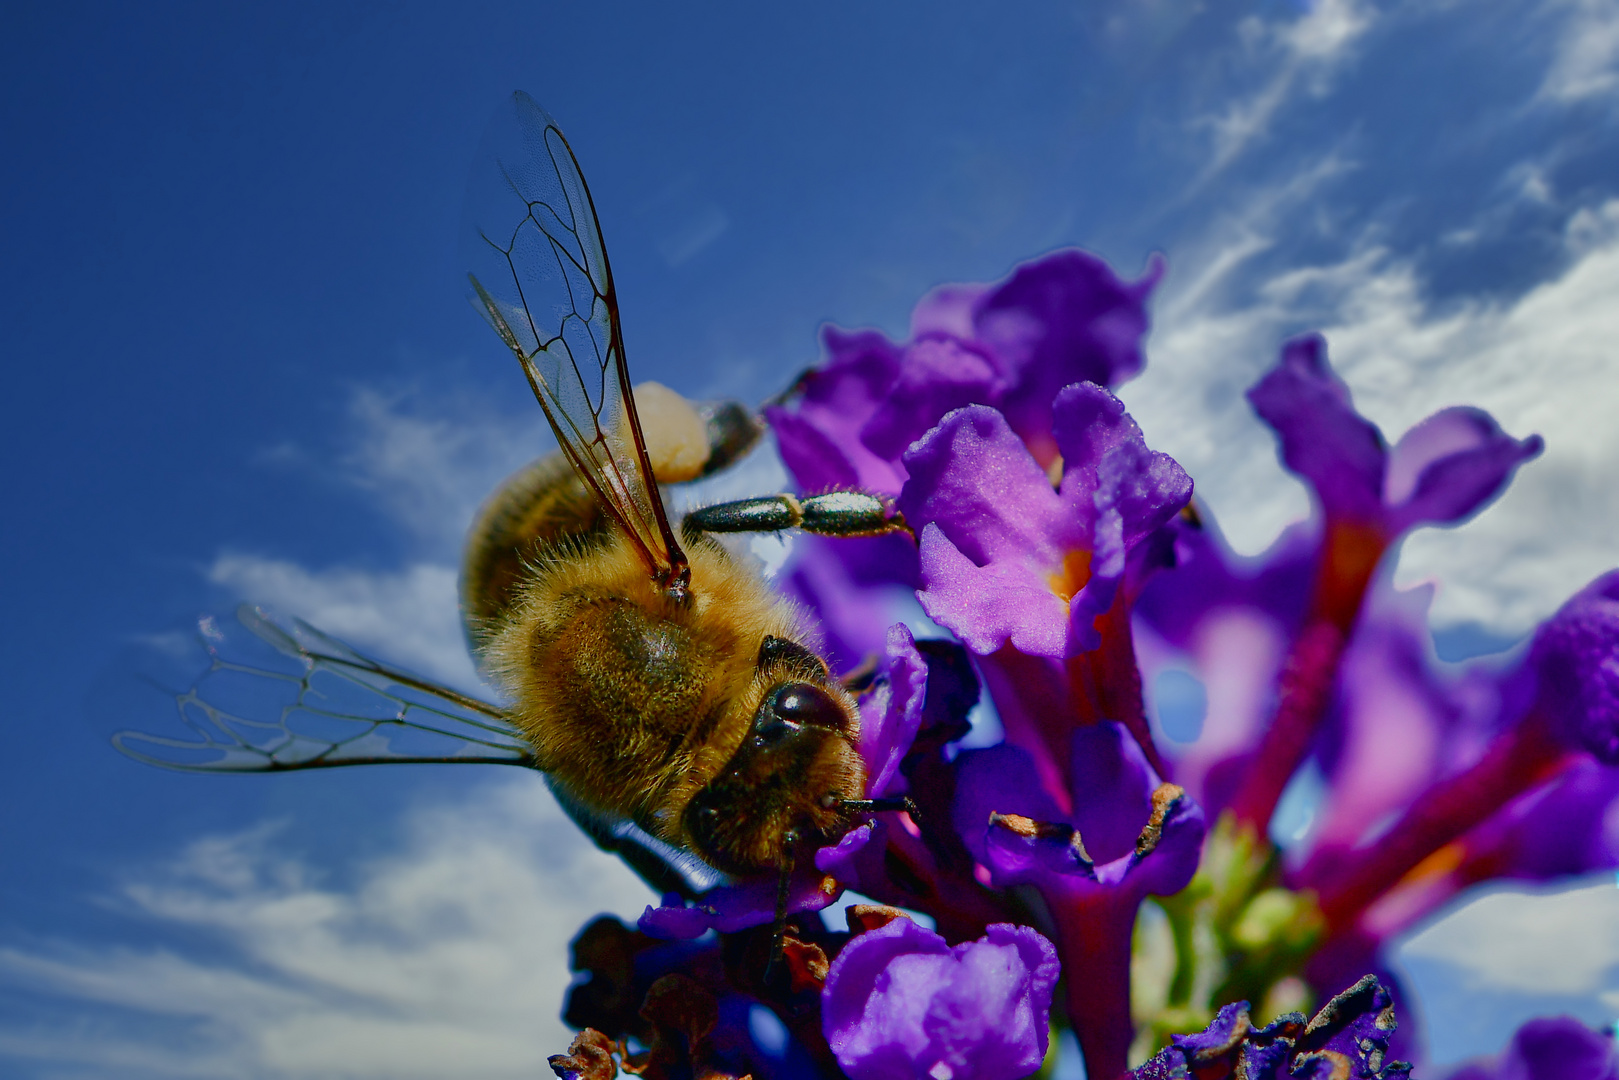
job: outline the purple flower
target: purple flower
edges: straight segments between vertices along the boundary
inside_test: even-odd
[[[1543,444],[1537,435],[1519,441],[1505,434],[1488,414],[1467,407],[1443,410],[1414,427],[1390,450],[1378,429],[1354,410],[1348,390],[1327,363],[1324,338],[1311,334],[1286,343],[1276,366],[1247,395],[1259,415],[1276,430],[1282,463],[1310,486],[1322,513],[1322,536],[1307,613],[1284,666],[1275,713],[1231,800],[1238,820],[1259,831],[1266,826],[1287,782],[1309,752],[1311,742],[1328,706],[1337,669],[1375,571],[1389,547],[1404,531],[1421,524],[1454,524],[1465,520],[1499,494],[1519,464],[1539,454]]]
[[[824,655],[834,672],[851,671],[871,656],[882,654],[886,646],[886,630],[903,608],[915,609],[914,590],[919,584],[916,544],[909,536],[896,534],[874,537],[830,539],[808,535],[795,538],[791,563],[779,581],[782,591],[818,614],[825,639]]]
[[[1171,1046],[1128,1075],[1133,1080],[1166,1080],[1189,1077],[1210,1080],[1347,1080],[1351,1077],[1381,1080],[1410,1076],[1410,1065],[1388,1059],[1389,1041],[1396,1027],[1390,993],[1370,974],[1326,1004],[1308,1022],[1301,1013],[1287,1014],[1261,1029],[1253,1026],[1246,1001],[1225,1005],[1204,1032],[1174,1037]]]
[[[1348,389],[1327,363],[1325,339],[1313,333],[1285,343],[1277,366],[1247,393],[1257,413],[1277,431],[1283,464],[1310,484],[1329,521],[1351,522],[1373,527],[1388,540],[1419,524],[1456,524],[1471,516],[1498,495],[1518,465],[1540,454],[1544,444],[1538,435],[1519,441],[1505,434],[1488,414],[1473,408],[1450,408],[1434,414],[1407,432],[1391,450],[1378,430],[1354,410]]]
[[[900,459],[904,450],[950,411],[973,403],[997,406],[1043,464],[1054,459],[1051,407],[1060,387],[1082,381],[1114,386],[1139,373],[1144,363],[1139,344],[1148,324],[1144,303],[1163,271],[1156,261],[1138,282],[1122,283],[1100,259],[1070,249],[1024,265],[999,285],[949,285],[930,294],[914,310],[912,341],[895,345],[877,332],[825,331],[828,361],[804,379],[796,409],[776,407],[766,411],[784,460],[805,491],[850,487],[897,496],[906,474]]]
[[[982,939],[950,947],[942,937],[905,917],[850,940],[831,966],[822,995],[823,1030],[840,1066],[854,1080],[1013,1080],[1038,1070],[1049,1044],[1048,1015],[1060,970],[1054,947],[1033,929],[1007,924],[991,925]]]
[[[1183,507],[1191,496],[1191,481],[1170,457],[1148,450],[1139,429],[1114,396],[1093,383],[1064,388],[1052,405],[1054,439],[1063,459],[1062,485],[1054,492],[1046,474],[999,412],[979,405],[952,413],[904,455],[911,476],[897,502],[910,525],[920,531],[923,588],[918,597],[931,618],[955,632],[977,655],[990,655],[1007,643],[1025,655],[1065,659],[1101,644],[1094,621],[1109,609],[1125,569],[1126,553]]]
[[[1578,745],[1606,765],[1619,765],[1619,570],[1597,579],[1569,600],[1536,634],[1529,662],[1535,674],[1539,706],[1561,730],[1564,741]]]
[[[1509,1046],[1492,1065],[1471,1064],[1452,1074],[1448,1080],[1619,1080],[1619,1060],[1611,1033],[1593,1031],[1569,1016],[1531,1020],[1520,1027]]]
[[[1505,681],[1527,683],[1527,708],[1515,717],[1508,708],[1497,722],[1497,733],[1465,767],[1453,767],[1417,794],[1397,820],[1363,848],[1333,854],[1330,871],[1313,874],[1309,883],[1320,891],[1322,911],[1336,928],[1348,928],[1379,898],[1440,849],[1462,838],[1507,808],[1502,827],[1473,841],[1475,859],[1488,849],[1503,857],[1511,840],[1528,841],[1530,837],[1512,822],[1534,814],[1535,799],[1513,807],[1514,801],[1528,797],[1553,798],[1552,805],[1570,809],[1557,792],[1560,780],[1580,763],[1594,759],[1597,769],[1610,768],[1619,734],[1619,574],[1601,577],[1574,597],[1539,629],[1521,677]],[[1573,835],[1592,837],[1592,818],[1606,813],[1608,785],[1598,775],[1587,781],[1586,790],[1602,802],[1586,808],[1585,823]],[[1603,837],[1577,845],[1588,857],[1609,858],[1612,845]],[[1529,865],[1560,860],[1519,851],[1518,862]],[[1407,898],[1400,906],[1399,922],[1418,915]],[[1562,842],[1548,838],[1540,843],[1558,849]],[[1515,695],[1504,692],[1501,701],[1509,706]]]
[[[821,1075],[946,1080],[1026,1076],[1042,1064],[1056,978],[1089,1074],[1099,1078],[1395,1078],[1409,1071],[1390,1057],[1400,1039],[1384,942],[1476,883],[1500,877],[1554,878],[1619,862],[1619,571],[1582,590],[1513,661],[1438,669],[1426,629],[1428,590],[1395,593],[1384,557],[1411,527],[1460,523],[1493,499],[1541,441],[1511,438],[1479,410],[1447,408],[1390,444],[1355,409],[1316,336],[1293,340],[1248,397],[1277,435],[1283,464],[1311,486],[1318,511],[1252,560],[1234,555],[1208,517],[1190,508],[1191,480],[1171,458],[1155,452],[1109,388],[1139,372],[1146,300],[1162,267],[1124,284],[1093,257],[1063,251],[1020,268],[1002,284],[940,288],[916,306],[909,341],[828,329],[825,361],[788,404],[768,410],[784,460],[803,489],[857,488],[889,496],[914,533],[856,540],[803,539],[782,586],[822,618],[832,666],[854,673],[867,655],[883,657],[876,680],[858,680],[868,798],[907,797],[912,813],[878,812],[796,866],[781,965],[767,967],[777,880],[768,874],[646,912],[641,928],[679,943],[636,942],[634,956],[592,965],[613,1039],[634,1031],[637,1006],[612,990],[679,973],[720,1003],[712,1045],[759,1075],[779,1075],[749,1050],[747,1009],[770,1008]],[[1214,1020],[1130,1074],[1132,937],[1146,897],[1153,896],[1174,968],[1138,997],[1143,1043]],[[1207,690],[1202,731],[1161,750],[1147,721],[1142,676],[1191,668]],[[1327,785],[1309,832],[1281,851],[1268,838],[1278,797],[1308,759]],[[1565,1030],[1536,1044],[1527,1033],[1494,1075],[1528,1079],[1553,1050],[1574,1062],[1591,1038]],[[817,912],[844,888],[933,917],[937,933],[886,910],[851,908],[850,934],[828,929]],[[1310,1019],[1294,1013],[1258,1029],[1240,998],[1273,1001],[1353,984]],[[981,680],[1005,737],[998,746],[961,748]],[[918,640],[894,618],[907,591],[960,642]],[[774,1051],[785,1076],[803,1067]]]
[[[1132,934],[1140,904],[1148,894],[1169,895],[1187,886],[1197,868],[1205,829],[1203,811],[1176,786],[1162,783],[1129,733],[1121,725],[1104,723],[1077,729],[1072,736],[1072,790],[1066,793],[1067,814],[1043,789],[1033,756],[1018,747],[1004,746],[961,754],[954,819],[958,832],[998,889],[1028,884],[1039,890],[1054,921],[1065,968],[1087,974],[1069,983],[1068,1008],[1090,1069],[1107,1076],[1123,1071],[1132,1034],[1127,988]]]
[[[686,905],[678,894],[666,894],[658,907],[648,906],[638,921],[638,929],[652,937],[676,940],[692,940],[712,930],[731,932],[769,923],[773,918],[777,883],[772,876],[709,889],[693,904]],[[789,914],[817,911],[835,902],[844,890],[839,882],[815,869],[797,872],[791,882],[787,910]]]

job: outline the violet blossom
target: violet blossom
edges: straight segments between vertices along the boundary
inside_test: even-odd
[[[824,1024],[829,1044],[851,1080],[905,1080],[921,1074],[936,1080],[973,1077],[983,1080],[1016,1080],[1039,1069],[1050,1039],[1046,1021],[1060,970],[1055,951],[1045,938],[1027,927],[993,923],[979,940],[950,947],[941,936],[903,917],[853,938],[831,965],[824,992]]]
[[[1050,1060],[1057,1025],[1074,1032],[1091,1078],[1402,1076],[1421,1047],[1385,954],[1392,937],[1476,885],[1508,877],[1546,881],[1619,865],[1619,572],[1598,580],[1558,611],[1519,658],[1443,668],[1432,657],[1425,590],[1395,591],[1391,563],[1410,528],[1460,523],[1491,502],[1542,443],[1512,437],[1478,409],[1443,409],[1390,445],[1355,409],[1318,336],[1293,340],[1248,398],[1278,436],[1281,461],[1312,488],[1315,512],[1254,559],[1232,554],[1177,462],[1152,448],[1111,389],[1142,369],[1147,300],[1163,264],[1127,284],[1092,256],[1068,250],[1026,264],[998,285],[942,287],[918,304],[906,343],[872,332],[826,331],[826,360],[767,412],[782,457],[804,493],[854,487],[890,498],[910,532],[853,540],[800,537],[780,581],[825,627],[831,667],[858,691],[868,798],[906,797],[908,812],[879,809],[793,868],[781,947],[774,952],[776,875],[731,882],[698,895],[671,894],[633,929],[600,919],[576,943],[568,1022],[599,1034],[555,1068],[581,1074],[609,1052],[677,1062],[680,1075],[1012,1080]],[[1148,691],[1165,671],[1201,677],[1209,702],[1200,733],[1173,737],[1149,716]],[[1491,1077],[1540,1077],[1540,1063],[1609,1043],[1556,1024],[1523,1032]],[[1309,830],[1273,837],[1280,793],[1307,767],[1325,787]],[[911,594],[935,626],[929,634],[890,624],[895,599]],[[847,889],[887,907],[850,906],[845,930],[821,912]],[[761,1009],[787,1034],[769,1047],[753,1033]],[[1002,737],[991,746],[974,708],[992,704]]]

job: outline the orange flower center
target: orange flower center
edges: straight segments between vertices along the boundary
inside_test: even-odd
[[[1092,552],[1085,550],[1076,550],[1067,552],[1060,567],[1048,577],[1048,584],[1052,591],[1068,603],[1089,581]]]

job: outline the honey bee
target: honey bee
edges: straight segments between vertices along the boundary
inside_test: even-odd
[[[220,708],[198,686],[179,697],[180,714],[198,738],[180,740],[127,731],[114,740],[132,755],[180,767],[270,770],[405,760],[497,761],[540,768],[565,807],[602,846],[618,851],[656,887],[690,893],[669,867],[688,854],[724,876],[778,873],[778,939],[789,874],[806,852],[840,840],[865,814],[903,807],[903,801],[866,799],[857,701],[819,654],[808,619],[715,535],[800,528],[835,537],[873,535],[906,528],[887,500],[857,491],[807,497],[779,494],[703,507],[672,523],[660,486],[706,477],[735,462],[760,438],[761,422],[736,403],[698,407],[654,383],[631,390],[614,284],[593,203],[572,150],[554,119],[519,91],[490,128],[469,205],[472,303],[517,358],[560,448],[510,477],[488,500],[471,529],[461,572],[462,617],[475,658],[511,704],[497,707],[377,663],[304,624],[283,628],[248,610],[241,617],[253,634],[303,664],[295,699],[270,723]],[[433,755],[394,752],[389,736],[405,730],[449,738],[455,752]],[[389,708],[344,708],[316,684],[334,679],[384,698]],[[298,727],[299,717],[361,725],[343,737]],[[223,658],[212,646],[214,670],[261,671]]]

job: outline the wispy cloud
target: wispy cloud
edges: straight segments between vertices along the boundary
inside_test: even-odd
[[[1393,438],[1436,409],[1459,403],[1483,406],[1514,434],[1543,433],[1549,446],[1543,458],[1524,468],[1501,502],[1461,531],[1421,531],[1406,544],[1401,580],[1436,576],[1442,583],[1433,618],[1440,624],[1473,621],[1504,633],[1523,632],[1584,582],[1614,564],[1611,538],[1619,527],[1619,495],[1608,480],[1619,467],[1619,429],[1611,421],[1612,388],[1619,383],[1619,306],[1619,202],[1586,210],[1568,219],[1565,270],[1514,300],[1465,299],[1441,305],[1430,298],[1414,261],[1384,246],[1370,230],[1338,260],[1257,273],[1246,262],[1268,246],[1289,212],[1275,192],[1260,200],[1269,212],[1230,218],[1193,262],[1187,286],[1169,288],[1152,345],[1154,364],[1125,395],[1150,435],[1198,476],[1200,493],[1215,509],[1233,541],[1243,550],[1256,551],[1308,507],[1302,489],[1275,466],[1273,439],[1251,416],[1240,394],[1274,358],[1282,337],[1311,326],[1326,332],[1334,364],[1355,392],[1357,405]]]
[[[1500,889],[1486,893],[1412,935],[1392,954],[1392,962],[1418,1004],[1400,1019],[1418,1021],[1425,1036],[1425,1059],[1431,1069],[1499,1052],[1522,1023],[1538,1016],[1568,1014],[1594,1027],[1610,1027],[1619,1003],[1619,892],[1606,874],[1558,890]]]
[[[1237,28],[1244,69],[1269,72],[1257,88],[1226,103],[1219,111],[1198,117],[1191,123],[1194,129],[1208,131],[1212,139],[1212,156],[1193,187],[1197,187],[1222,171],[1242,153],[1267,135],[1278,112],[1300,92],[1317,97],[1327,94],[1334,76],[1353,54],[1353,47],[1372,25],[1375,12],[1358,0],[1319,0],[1292,22],[1271,22],[1254,15],[1242,21]]]
[[[523,389],[517,408],[496,408],[492,403],[454,394],[437,397],[361,387],[355,390],[349,405],[351,430],[336,460],[341,477],[373,495],[386,513],[430,543],[456,553],[474,512],[501,479],[531,459],[556,447],[540,409]],[[513,371],[514,394],[522,387]]]
[[[1601,881],[1581,888],[1530,892],[1503,889],[1483,896],[1409,937],[1401,947],[1407,957],[1442,961],[1464,973],[1470,983],[1481,989],[1496,988],[1526,994],[1595,995],[1600,991],[1619,989],[1619,891],[1606,874]]]
[[[1567,104],[1609,94],[1619,87],[1619,4],[1612,0],[1564,0],[1551,10],[1563,16],[1564,20],[1552,58],[1538,94],[1541,100]]]
[[[387,572],[341,567],[311,570],[293,561],[227,551],[217,556],[206,572],[209,580],[245,601],[266,606],[276,613],[298,617],[368,652],[461,687],[478,686],[460,623],[457,592],[458,572],[455,566],[424,562]]]
[[[653,897],[621,864],[593,848],[561,813],[537,777],[524,775],[493,784],[470,802],[424,806],[415,811],[401,841],[336,885],[317,867],[278,850],[272,828],[195,840],[178,859],[127,882],[113,902],[131,915],[196,946],[98,948],[80,941],[0,948],[0,977],[39,1000],[61,1002],[60,1023],[0,1021],[0,1057],[49,1063],[60,1074],[238,1077],[533,1077],[545,1072],[545,1057],[564,1048],[571,1035],[557,1018],[567,983],[567,942],[588,919],[605,910],[632,918]]]

